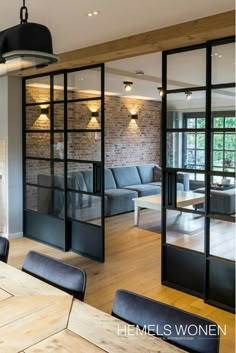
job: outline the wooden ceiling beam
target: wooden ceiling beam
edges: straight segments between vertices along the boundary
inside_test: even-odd
[[[143,55],[156,52],[193,45],[204,43],[209,40],[231,36],[235,35],[235,10],[202,18],[168,27],[139,34],[80,49],[64,53],[59,55],[60,62],[42,69],[34,70],[29,70],[14,75],[27,76],[37,74],[50,72],[63,69],[68,69],[117,60],[135,56]]]

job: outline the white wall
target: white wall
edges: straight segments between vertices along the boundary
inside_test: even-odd
[[[5,141],[6,153],[6,163],[3,182],[4,186],[4,193],[3,198],[5,213],[5,225],[3,231],[4,235],[10,238],[18,237],[23,235],[23,224],[22,183],[22,88],[21,79],[13,77],[0,77],[0,141]]]

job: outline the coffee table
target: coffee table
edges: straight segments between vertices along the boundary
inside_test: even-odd
[[[133,199],[134,201],[134,224],[139,226],[140,208],[154,209],[153,210],[161,211],[161,194],[156,195],[148,196]],[[177,207],[183,207],[192,205],[202,203],[205,201],[205,195],[198,194],[191,191],[181,191],[177,192]]]

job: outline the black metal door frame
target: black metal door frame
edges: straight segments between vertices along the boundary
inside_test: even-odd
[[[31,76],[23,79],[22,81],[23,103],[22,105],[23,121],[23,221],[24,235],[35,240],[48,244],[66,251],[70,250],[73,245],[73,232],[82,233],[86,235],[80,239],[76,247],[73,248],[74,251],[101,262],[105,262],[105,220],[104,216],[105,212],[104,195],[104,166],[105,162],[104,149],[105,111],[104,107],[105,99],[105,76],[104,63],[74,69],[57,71],[51,73]],[[72,160],[73,162],[84,163],[91,163],[95,166],[97,173],[94,180],[96,187],[93,193],[85,193],[91,195],[97,195],[101,200],[101,226],[89,224],[85,222],[72,219],[68,217],[68,193],[71,192],[81,194],[85,192],[68,188],[68,164],[70,160],[68,158],[68,133],[93,132],[96,130],[91,130],[68,129],[67,112],[68,101],[77,102],[83,102],[89,100],[89,98],[68,100],[68,95],[67,78],[70,73],[94,69],[100,70],[101,76],[101,93],[99,97],[92,98],[91,100],[101,100],[101,127],[95,131],[101,134],[101,161]],[[40,188],[53,194],[56,192],[63,194],[64,204],[64,215],[63,219],[55,216],[41,213],[27,208],[26,195],[27,197],[27,187]],[[26,103],[26,86],[27,80],[39,78],[41,77],[49,77],[50,81],[50,101],[46,102]],[[26,173],[26,164],[27,160],[46,161],[51,163],[50,171],[52,179],[52,183],[48,186],[27,182]],[[50,112],[50,130],[27,130],[26,118],[26,109],[30,106],[39,106],[48,104]],[[50,134],[50,158],[44,158],[39,156],[33,157],[27,156],[27,148],[26,144],[27,134],[32,133],[46,133]],[[63,134],[64,140],[64,160],[54,158],[54,137],[57,132]],[[54,108],[56,104],[64,104],[64,124],[63,129],[54,129]],[[54,100],[54,78],[62,74],[64,82],[64,96],[62,100]],[[64,181],[63,186],[54,185],[54,167],[55,163],[64,163]],[[54,200],[54,195],[51,199]],[[87,239],[91,236],[90,240]]]
[[[234,299],[235,295],[234,282],[234,272],[235,262],[230,260],[217,257],[210,254],[210,220],[218,217],[211,214],[210,205],[210,186],[211,176],[222,176],[235,177],[234,173],[228,172],[219,172],[211,170],[211,163],[212,143],[211,138],[213,129],[211,125],[212,111],[211,98],[213,89],[228,88],[235,87],[235,83],[221,84],[212,84],[212,48],[217,45],[221,45],[234,42],[235,38],[232,37],[223,39],[211,41],[204,44],[171,50],[163,52],[162,59],[162,86],[164,93],[162,100],[162,139],[161,143],[162,161],[162,252],[162,283],[168,286],[199,297],[203,298],[205,302],[234,313],[235,308]],[[167,127],[167,96],[176,93],[183,93],[190,88],[173,89],[171,90],[167,89],[167,75],[168,71],[167,62],[168,55],[199,49],[206,48],[206,85],[204,86],[191,88],[191,91],[205,91],[206,95],[206,108],[205,106],[206,125],[205,129],[198,129],[199,132],[204,132],[206,137],[205,144],[205,169],[201,170],[184,168],[171,168],[167,166],[167,132],[191,132],[191,129],[181,128],[172,129]],[[204,216],[205,221],[204,236],[204,252],[202,253],[167,243],[166,233],[167,225],[167,211],[171,209],[198,214],[203,214],[196,210],[187,210],[183,208],[176,207],[176,172],[199,173],[205,175],[206,204]],[[229,302],[221,298],[222,293],[224,289],[224,276],[227,276],[232,281],[232,285],[227,289],[229,292]],[[233,222],[232,217],[226,215],[217,218],[223,220]],[[227,131],[233,132],[235,129],[227,129]],[[218,289],[214,290],[217,285]]]

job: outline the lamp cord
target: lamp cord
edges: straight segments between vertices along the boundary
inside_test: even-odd
[[[26,6],[25,5],[25,0],[23,0],[23,5],[20,9],[20,16],[21,24],[26,23],[27,23],[28,17],[28,10]]]

